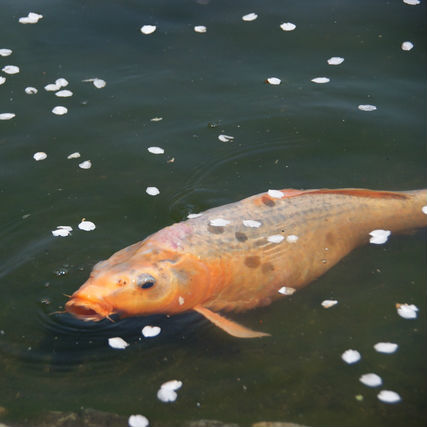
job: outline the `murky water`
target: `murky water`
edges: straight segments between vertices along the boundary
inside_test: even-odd
[[[27,1],[1,0],[0,47],[14,50],[10,56],[0,56],[0,68],[14,64],[21,69],[0,85],[0,113],[15,113],[15,118],[0,121],[0,304],[0,417],[10,422],[33,424],[47,410],[72,411],[85,407],[122,414],[145,414],[154,425],[178,425],[189,419],[213,418],[247,425],[262,420],[290,421],[315,426],[425,426],[426,416],[426,246],[424,233],[392,237],[386,245],[360,248],[315,283],[282,302],[231,317],[247,325],[273,333],[271,338],[248,341],[231,338],[193,312],[170,318],[159,316],[87,325],[61,313],[67,295],[79,287],[97,261],[192,213],[272,188],[365,187],[384,189],[426,188],[426,4],[409,5],[399,1],[199,1]],[[165,404],[155,397],[160,385],[171,378],[183,381],[176,403]],[[42,88],[60,77],[67,78],[73,97],[59,98]],[[396,302],[416,304],[419,308],[417,320],[404,320],[396,314]],[[382,376],[383,386],[374,390],[359,383],[359,376],[370,371]],[[376,399],[380,388],[398,392],[403,401],[391,406]],[[400,344],[396,354],[377,353],[372,346],[381,340]],[[347,366],[340,357],[350,347],[362,353],[361,362]],[[140,328],[148,324],[161,326],[162,332],[157,338],[143,339]],[[131,344],[125,351],[113,350],[106,340],[119,335]],[[18,19],[32,11],[44,15],[37,24],[19,24]],[[65,238],[51,236],[58,225],[72,225],[72,235]],[[96,230],[87,233],[76,228],[83,217],[96,223]],[[143,35],[139,30],[144,23],[158,26],[152,35]],[[60,117],[51,113],[53,106],[67,106],[68,113]],[[98,89],[84,79],[105,79],[106,87]],[[326,298],[340,301],[327,311],[320,304]],[[145,194],[146,186],[158,186],[160,194],[154,197]],[[327,65],[328,57],[344,57],[341,65]],[[164,155],[149,154],[149,146],[162,146]],[[296,24],[295,31],[281,31],[283,21]],[[278,87],[264,83],[269,76],[282,79]],[[359,111],[358,105],[376,105],[377,111]],[[46,160],[35,162],[33,153],[47,152]],[[252,11],[259,17],[246,23],[241,18]],[[90,159],[93,167],[84,171],[77,164]],[[329,84],[312,83],[314,77],[329,77]],[[219,134],[235,136],[232,142],[218,141]],[[24,93],[28,85],[39,89],[35,96]],[[194,25],[206,25],[207,33],[195,33]],[[409,52],[400,48],[405,40],[415,45]],[[73,151],[82,153],[80,159],[66,159]]]

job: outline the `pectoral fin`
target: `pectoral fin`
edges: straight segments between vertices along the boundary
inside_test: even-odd
[[[269,336],[270,334],[262,332],[252,330],[243,326],[220,315],[202,306],[199,305],[194,307],[194,310],[201,314],[217,326],[222,329],[229,334],[236,337],[241,338],[256,338],[265,336]]]

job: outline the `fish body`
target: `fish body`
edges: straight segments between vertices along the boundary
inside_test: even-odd
[[[388,230],[395,234],[427,226],[427,216],[421,208],[427,204],[427,190],[400,192],[375,191],[362,189],[314,190],[299,190],[287,189],[269,191],[226,205],[210,209],[190,219],[164,228],[141,241],[119,251],[106,260],[96,264],[88,280],[71,298],[66,305],[67,311],[84,320],[99,320],[116,312],[123,317],[161,313],[175,314],[194,309],[232,335],[247,338],[268,335],[247,328],[221,316],[217,311],[243,311],[259,306],[267,305],[284,296],[277,291],[284,286],[292,291],[301,288],[323,274],[356,247],[369,242],[371,232],[376,229]]]

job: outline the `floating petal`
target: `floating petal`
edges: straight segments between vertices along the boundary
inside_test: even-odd
[[[296,292],[296,289],[289,287],[283,286],[277,291],[281,294],[286,295],[291,295]]]
[[[231,223],[229,222],[231,221],[220,218],[215,218],[217,219],[211,219],[209,223],[210,223],[211,226],[215,226],[222,227],[227,225]]]
[[[146,427],[149,425],[149,421],[148,420],[145,416],[138,414],[136,415],[130,415],[128,421],[128,426],[131,427]]]
[[[56,106],[52,109],[52,113],[56,115],[65,115],[68,111],[68,109],[66,107],[62,106]]]
[[[422,207],[422,212],[427,215],[427,205],[425,206]]]
[[[67,156],[67,159],[72,159],[79,158],[81,156],[79,152],[74,152]]]
[[[140,30],[142,33],[146,35],[151,34],[155,31],[156,31],[156,26],[152,25],[143,25]]]
[[[408,5],[416,5],[420,4],[420,1],[418,0],[403,0],[404,3]]]
[[[43,160],[47,158],[47,154],[44,152],[36,152],[33,156],[34,160],[38,161]]]
[[[370,243],[375,244],[384,244],[388,239],[391,233],[392,232],[388,230],[376,229],[378,230],[374,230],[369,233],[371,237],[369,241]]]
[[[0,56],[1,56],[5,57],[10,55],[12,54],[12,50],[7,48],[3,48],[1,49],[0,50]]]
[[[73,94],[73,92],[69,90],[61,90],[55,93],[55,95],[59,97],[71,97]]]
[[[207,31],[207,30],[206,26],[200,25],[194,27],[194,31],[200,33],[206,33]]]
[[[152,196],[156,196],[156,195],[160,194],[160,192],[158,188],[156,187],[147,187],[146,189],[146,193]]]
[[[287,242],[289,243],[293,243],[297,242],[298,238],[298,236],[294,235],[288,235],[286,238]]]
[[[361,358],[361,357],[360,353],[356,350],[348,349],[350,350],[346,350],[341,356],[342,360],[348,364],[352,364],[358,362]]]
[[[20,72],[20,68],[18,66],[12,65],[7,65],[3,67],[2,70],[4,72],[11,75],[16,74]]]
[[[344,58],[340,57],[332,57],[327,60],[327,61],[329,65],[339,65],[344,62]]]
[[[271,243],[279,243],[283,241],[284,240],[284,236],[280,235],[272,235],[267,238],[267,240]]]
[[[112,337],[114,338],[109,338],[108,341],[109,346],[115,349],[124,349],[128,347],[129,345],[126,341],[119,337]]]
[[[286,23],[282,23],[280,26],[280,28],[284,31],[291,31],[295,30],[296,26],[295,24],[288,22]]]
[[[93,80],[93,84],[96,88],[100,89],[105,87],[106,85],[106,81],[102,79],[96,78]]]
[[[406,41],[401,44],[401,49],[404,51],[409,51],[413,49],[414,45],[413,43],[409,41]]]
[[[374,348],[377,352],[389,354],[394,353],[398,348],[398,344],[389,342],[379,342],[374,345]]]
[[[380,400],[386,403],[397,403],[402,400],[399,394],[393,391],[389,390],[382,390],[377,396],[379,400]]]
[[[317,78],[313,78],[311,81],[318,84],[324,84],[330,82],[330,79],[326,77],[315,77]]]
[[[90,160],[85,160],[87,161],[84,161],[78,165],[81,169],[90,169],[92,166],[92,164]]]
[[[82,220],[80,224],[79,222],[78,228],[84,231],[91,231],[95,230],[96,227],[94,223],[90,221]]]
[[[160,147],[154,146],[152,146],[147,149],[150,153],[155,154],[162,154],[164,153],[164,149]]]
[[[26,87],[25,89],[25,93],[29,95],[37,94],[38,92],[37,88],[33,87]]]
[[[43,88],[47,91],[55,91],[55,92],[59,90],[62,87],[58,84],[54,83],[49,83],[51,84],[48,84]]]
[[[418,307],[412,304],[403,304],[397,303],[396,306],[398,314],[403,318],[408,319],[413,319],[417,318]]]
[[[0,120],[9,120],[15,117],[16,115],[13,113],[0,113]]]
[[[157,326],[150,326],[146,325],[142,330],[142,335],[147,338],[150,337],[154,337],[160,334],[161,330],[161,328]]]
[[[281,83],[281,79],[280,79],[276,77],[270,77],[266,79],[266,82],[270,84],[271,85],[280,85]]]
[[[243,220],[243,224],[245,227],[254,228],[259,228],[262,224],[261,222],[254,220]]]
[[[247,14],[243,16],[242,15],[242,20],[248,22],[256,20],[258,17],[258,15],[257,14],[252,12],[252,13]]]
[[[377,374],[373,373],[363,374],[359,379],[359,381],[363,383],[365,385],[371,387],[377,387],[381,385],[382,383],[382,379]]]
[[[57,228],[59,229],[53,230],[51,232],[53,236],[58,237],[58,236],[62,237],[66,237],[70,235],[70,231],[66,229],[62,228]]]
[[[325,308],[329,308],[337,304],[339,302],[336,300],[327,300],[329,299],[322,301],[321,305]]]
[[[363,105],[359,105],[358,108],[359,110],[364,111],[370,112],[373,111],[377,110],[377,107],[373,105],[367,104]]]
[[[203,215],[202,213],[190,213],[192,214],[188,214],[187,217],[189,219],[193,219],[199,217]]]
[[[284,197],[284,193],[278,190],[274,190],[270,189],[268,191],[268,195],[273,198],[277,198],[279,199],[283,197]]]
[[[4,84],[6,82],[6,78],[2,76],[0,76],[0,85]]]
[[[232,136],[222,134],[218,136],[218,139],[222,142],[230,142],[234,140],[234,137]]]

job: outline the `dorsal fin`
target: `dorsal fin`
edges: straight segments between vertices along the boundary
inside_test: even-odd
[[[353,196],[357,197],[374,198],[408,199],[406,198],[410,197],[406,194],[397,192],[389,191],[379,191],[367,189],[343,188],[345,189],[325,189],[307,190],[303,190],[297,193],[292,193],[296,190],[290,190],[293,192],[288,195],[289,189],[281,190],[285,195],[285,197],[293,197],[304,194],[337,194]]]

